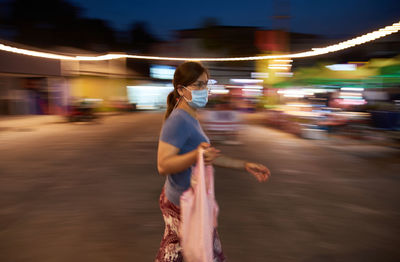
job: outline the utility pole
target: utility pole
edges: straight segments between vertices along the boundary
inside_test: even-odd
[[[277,31],[281,33],[281,37],[279,39],[279,43],[281,47],[281,51],[285,53],[289,53],[290,51],[289,37],[290,33],[290,0],[273,0],[273,8],[272,25],[272,29]]]

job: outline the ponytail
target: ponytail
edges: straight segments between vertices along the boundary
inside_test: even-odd
[[[174,89],[174,90],[170,92],[167,98],[167,109],[164,118],[164,120],[167,119],[175,107],[180,96],[175,88]]]

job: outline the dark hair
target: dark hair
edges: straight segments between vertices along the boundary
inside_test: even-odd
[[[164,119],[167,119],[173,110],[180,96],[177,89],[182,87],[180,86],[187,86],[192,84],[205,72],[209,78],[208,70],[199,62],[190,61],[182,64],[175,70],[173,82],[174,90],[170,92],[167,98],[167,108]]]

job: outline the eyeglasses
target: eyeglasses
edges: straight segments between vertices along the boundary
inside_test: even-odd
[[[207,82],[200,81],[196,82],[188,86],[192,86],[195,87],[196,91],[197,90],[209,89],[207,88],[208,82]]]

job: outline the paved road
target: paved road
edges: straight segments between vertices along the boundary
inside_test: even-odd
[[[48,262],[81,261],[92,262],[153,261],[163,232],[163,223],[157,201],[164,179],[156,174],[156,150],[162,115],[157,113],[134,113],[125,115],[105,117],[99,123],[71,124],[60,121],[0,130],[0,261],[9,262],[19,261]],[[350,150],[328,147],[323,143],[301,139],[257,125],[248,125],[238,138],[244,145],[217,145],[223,152],[230,156],[251,159],[268,165],[274,175],[268,183],[260,184],[244,172],[216,168],[216,192],[220,207],[219,228],[224,250],[230,261],[297,261],[306,262],[329,261],[400,261],[400,210],[398,202],[400,198],[400,163],[398,152],[373,152],[366,150]]]

